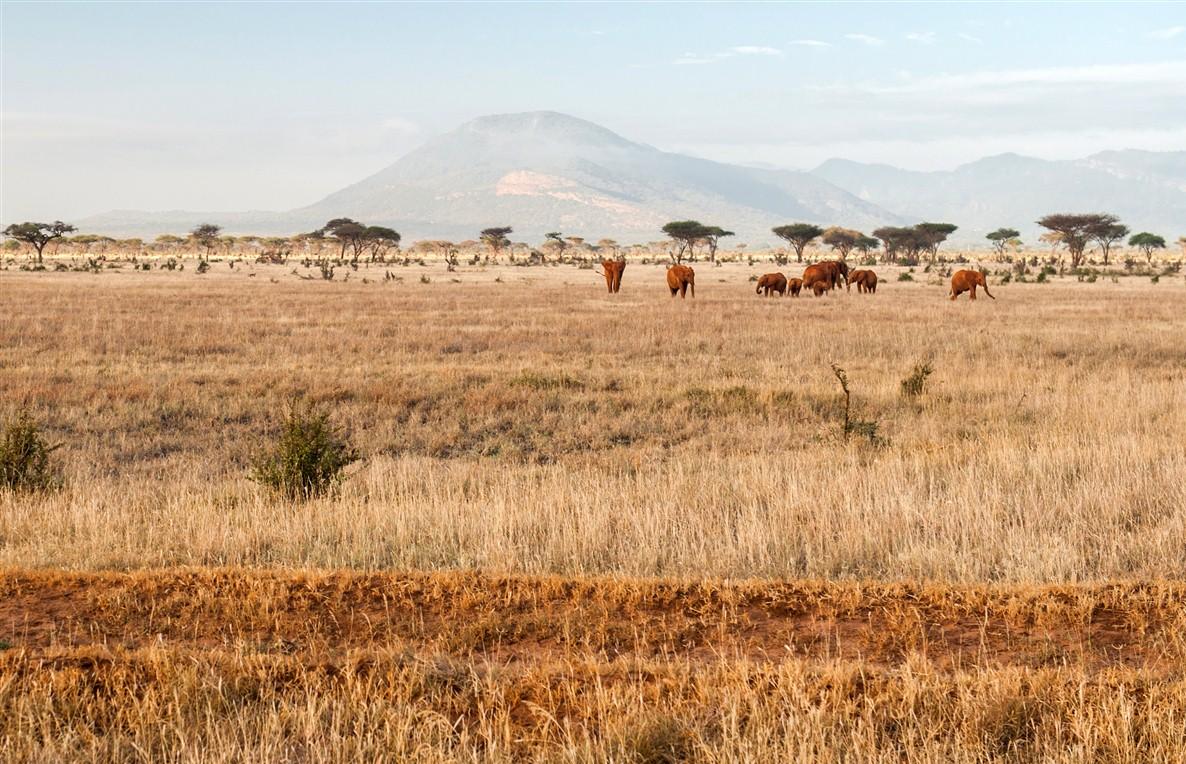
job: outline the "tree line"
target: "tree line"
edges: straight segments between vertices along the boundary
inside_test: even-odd
[[[792,250],[798,263],[803,261],[805,250],[817,242],[831,248],[842,261],[855,251],[867,257],[879,249],[885,261],[915,264],[925,257],[934,264],[941,246],[959,227],[951,223],[924,222],[909,226],[886,226],[874,230],[871,235],[838,226],[824,227],[811,223],[801,222],[772,227],[771,232],[787,244],[788,252],[775,252],[776,263],[785,265]],[[1044,216],[1035,223],[1047,230],[1039,239],[1056,251],[1066,248],[1072,269],[1082,267],[1088,246],[1095,245],[1107,266],[1113,247],[1127,239],[1127,245],[1141,251],[1150,263],[1155,252],[1166,248],[1166,238],[1150,232],[1132,233],[1115,215],[1106,213],[1059,213]],[[325,241],[338,247],[338,259],[382,261],[388,252],[400,248],[401,234],[390,227],[363,224],[348,217],[332,219],[316,230],[293,237],[273,237],[265,240],[279,247],[295,240]],[[721,239],[735,236],[735,232],[694,220],[680,220],[667,223],[660,230],[673,245],[670,256],[677,263],[703,256],[715,264]],[[37,262],[41,264],[46,246],[77,230],[74,226],[60,221],[50,223],[30,222],[9,225],[1,233],[10,239],[28,244],[34,249]],[[204,262],[219,245],[236,239],[223,236],[221,226],[205,222],[193,228],[185,238],[165,234],[156,238],[158,244],[190,243],[198,249]],[[1022,246],[1019,230],[1002,226],[984,237],[1000,258]],[[480,230],[478,238],[496,257],[512,245],[512,226],[495,226]],[[561,255],[571,246],[583,247],[584,239],[551,231],[545,235],[545,245],[558,249]],[[427,242],[436,245],[454,265],[458,246],[449,242]],[[69,240],[78,243],[96,242],[107,237],[79,236]],[[598,243],[617,249],[617,243],[605,238]],[[1176,242],[1186,250],[1186,235]],[[238,237],[242,240],[260,241],[260,237]],[[142,244],[139,239],[126,240]]]

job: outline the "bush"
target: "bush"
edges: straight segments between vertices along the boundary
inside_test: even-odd
[[[933,368],[929,362],[924,361],[915,365],[911,373],[900,382],[900,386],[901,394],[905,397],[913,398],[922,395],[925,390],[926,381],[933,372]]]
[[[903,272],[899,274],[897,281],[902,282],[909,282],[914,280],[912,275],[908,272]]]
[[[51,461],[50,456],[61,444],[50,445],[44,439],[38,426],[31,421],[27,415],[22,413],[15,420],[8,423],[0,437],[0,488],[16,491],[29,491],[48,490],[59,487],[62,482],[61,474]]]
[[[301,500],[323,495],[341,482],[343,469],[359,458],[346,433],[338,430],[330,423],[328,413],[316,411],[310,404],[303,408],[293,404],[283,425],[279,439],[273,447],[262,452],[255,461],[250,476],[252,480],[291,500]]]

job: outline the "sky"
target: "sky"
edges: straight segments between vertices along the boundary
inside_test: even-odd
[[[479,115],[536,110],[559,110],[603,125],[634,141],[723,161],[802,170],[834,156],[924,170],[947,169],[983,156],[1011,152],[1053,159],[1077,158],[1105,149],[1186,150],[1186,3],[1013,4],[801,3],[797,4],[116,2],[0,2],[0,222],[75,218],[114,209],[227,211],[280,210],[303,206],[383,168],[430,138]]]

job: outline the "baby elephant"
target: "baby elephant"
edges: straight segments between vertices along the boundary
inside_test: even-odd
[[[803,287],[803,280],[800,278],[793,278],[788,281],[788,289],[793,297],[798,297]]]
[[[679,293],[681,299],[685,298],[690,290],[692,298],[695,298],[694,271],[690,266],[678,264],[669,268],[666,275],[668,287],[673,298]]]
[[[855,283],[858,288],[858,293],[868,293],[872,294],[876,292],[878,278],[874,271],[868,270],[854,270],[849,275],[849,289],[851,289],[851,285]]]
[[[756,293],[761,295],[764,291],[766,297],[770,297],[772,293],[777,293],[781,296],[784,296],[787,288],[787,280],[784,274],[780,273],[769,273],[763,275],[758,279]]]
[[[951,282],[951,290],[950,299],[954,301],[962,292],[969,292],[969,298],[975,301],[977,285],[982,287],[986,295],[995,300],[994,296],[989,292],[984,274],[978,271],[968,270],[959,270],[953,274]]]

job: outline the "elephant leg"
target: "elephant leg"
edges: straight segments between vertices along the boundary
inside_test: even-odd
[[[976,291],[977,287],[974,283],[970,289],[969,296],[972,301],[976,300]]]

